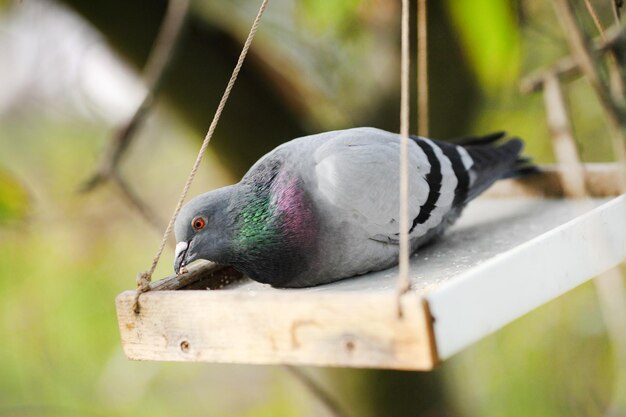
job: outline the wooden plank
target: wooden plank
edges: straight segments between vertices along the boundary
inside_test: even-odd
[[[185,273],[177,274],[172,274],[160,280],[156,281],[150,283],[150,291],[161,291],[185,289],[185,290],[200,289],[219,289],[239,280],[243,276],[239,272],[230,267],[203,260],[200,260],[187,268]]]
[[[132,310],[134,291],[127,291],[118,296],[116,301],[122,341],[126,355],[132,359],[170,361],[196,361],[263,364],[287,363],[326,366],[371,367],[395,369],[428,370],[437,364],[429,318],[422,300],[417,295],[409,293],[402,300],[403,318],[398,320],[396,299],[391,294],[377,293],[316,293],[289,291],[275,291],[263,293],[228,291],[155,291],[141,296],[141,312],[135,315]]]

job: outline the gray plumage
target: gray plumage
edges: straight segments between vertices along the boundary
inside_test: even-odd
[[[175,224],[177,247],[175,270],[198,258],[234,266],[255,280],[279,287],[301,287],[317,285],[394,266],[398,261],[399,213],[399,135],[372,128],[355,128],[298,138],[279,146],[259,160],[237,184],[197,196],[183,208]],[[409,204],[411,252],[441,234],[457,219],[465,205],[498,179],[533,170],[527,160],[519,158],[523,142],[513,138],[498,146],[493,143],[504,135],[495,134],[457,145],[416,137],[409,141]]]

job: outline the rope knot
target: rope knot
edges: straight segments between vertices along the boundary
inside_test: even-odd
[[[151,275],[149,272],[145,271],[138,274],[136,280],[137,286],[137,290],[141,293],[146,292],[150,289],[149,288],[151,281]]]
[[[136,280],[137,284],[137,288],[134,301],[132,308],[135,314],[139,314],[140,311],[139,298],[141,294],[150,290],[151,276],[149,272],[145,271],[138,274]]]

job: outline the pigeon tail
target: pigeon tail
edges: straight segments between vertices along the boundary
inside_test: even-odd
[[[499,179],[514,178],[535,174],[540,172],[537,166],[533,164],[530,158],[521,155],[524,145],[521,139],[517,138],[510,139],[504,143],[498,145],[497,141],[505,136],[505,132],[499,132],[482,137],[472,138],[464,143],[459,143],[467,150],[474,163],[470,171],[475,177],[469,190],[466,200],[468,203]]]

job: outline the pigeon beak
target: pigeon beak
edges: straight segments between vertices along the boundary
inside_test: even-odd
[[[187,250],[189,246],[188,242],[178,242],[175,248],[174,270],[176,274],[179,274],[182,267],[186,266],[186,258]]]

